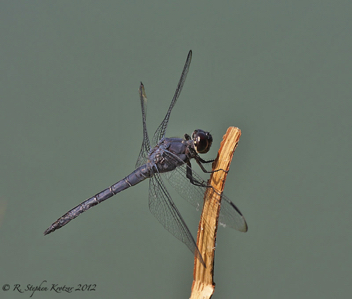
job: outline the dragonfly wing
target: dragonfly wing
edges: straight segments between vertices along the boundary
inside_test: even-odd
[[[142,115],[143,131],[143,140],[140,152],[135,167],[137,168],[147,163],[148,154],[150,150],[150,145],[146,124],[146,111],[147,99],[143,83],[141,82],[140,86],[139,91],[141,106]]]
[[[162,174],[180,195],[187,201],[197,208],[197,210],[201,210],[203,206],[205,193],[207,188],[207,182],[200,177],[194,170],[185,163],[177,167],[172,171],[168,172]],[[220,212],[219,221],[222,225],[231,227],[239,231],[246,232],[248,229],[245,219],[240,211],[236,206],[229,198],[222,194],[222,198]],[[181,159],[169,151],[165,151],[168,160],[174,160],[174,163],[180,164]],[[187,176],[187,172],[192,174],[192,178],[202,186],[197,186],[191,183]]]
[[[164,119],[155,132],[152,140],[152,144],[155,145],[157,144],[159,140],[165,137],[165,132],[167,127],[171,112],[181,92],[188,73],[192,57],[192,50],[190,50],[187,57],[182,73],[180,78],[174,95],[166,115]]]
[[[165,187],[161,178],[158,173],[155,173],[153,177],[150,179],[149,186],[149,208],[151,212],[158,220],[164,227],[167,230],[174,236],[185,244],[189,248],[192,253],[196,254],[197,258],[201,261],[204,266],[205,264],[198,249],[195,241],[186,224],[168,192]]]

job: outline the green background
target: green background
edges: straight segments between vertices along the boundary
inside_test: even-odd
[[[183,91],[170,119],[167,136],[182,136],[198,128],[210,131],[214,138],[213,148],[204,158],[215,157],[222,137],[228,126],[237,126],[243,131],[227,180],[225,192],[241,210],[247,219],[249,231],[245,234],[229,229],[219,229],[215,265],[216,298],[350,298],[352,289],[351,261],[351,157],[352,1],[279,1],[2,1],[0,5],[0,85],[1,170],[0,189],[0,285],[39,285],[43,280],[60,285],[97,284],[96,291],[66,293],[36,292],[32,298],[189,298],[193,271],[193,257],[184,245],[165,231],[148,210],[147,181],[129,189],[89,211],[59,231],[44,237],[43,232],[55,220],[77,204],[121,179],[132,171],[140,149],[142,131],[138,86],[143,80],[148,98],[148,127],[151,135],[164,116],[173,94],[189,49],[193,49],[193,60]],[[173,193],[176,203],[195,236],[199,217],[198,212]],[[0,298],[29,298],[30,293],[0,290]]]

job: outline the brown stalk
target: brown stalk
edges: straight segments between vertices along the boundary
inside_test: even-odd
[[[190,299],[203,299],[210,298],[214,292],[215,288],[215,284],[213,280],[214,268],[214,261],[216,237],[221,200],[220,194],[222,194],[224,187],[227,173],[223,171],[213,172],[208,182],[216,191],[209,187],[204,196],[209,198],[204,204],[197,235],[197,245],[200,252],[206,265],[206,269],[202,264],[195,256],[192,290]],[[218,155],[212,166],[212,170],[222,169],[228,171],[230,166],[231,161],[241,135],[241,130],[236,127],[229,127],[221,143]]]

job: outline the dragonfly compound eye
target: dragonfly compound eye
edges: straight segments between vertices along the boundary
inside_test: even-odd
[[[199,153],[207,153],[209,150],[212,144],[213,139],[212,138],[211,134],[202,130],[195,130],[192,135],[193,140],[197,151]]]

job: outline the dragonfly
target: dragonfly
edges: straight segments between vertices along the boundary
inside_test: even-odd
[[[193,158],[205,174],[224,170],[220,169],[209,171],[202,165],[215,161],[202,159],[199,154],[206,154],[212,145],[213,139],[210,133],[200,129],[194,130],[192,135],[185,134],[183,138],[165,138],[166,130],[173,107],[179,97],[188,73],[192,57],[192,49],[188,55],[172,101],[163,120],[155,132],[150,144],[146,123],[146,105],[147,99],[144,84],[140,82],[139,93],[142,113],[143,137],[141,149],[135,166],[135,170],[121,180],[79,204],[54,222],[43,234],[47,235],[64,226],[84,212],[118,193],[149,178],[149,208],[151,212],[164,227],[168,231],[175,237],[184,243],[205,267],[204,260],[188,227],[171,197],[163,181],[168,181],[182,197],[197,208],[202,207],[205,200],[204,195],[208,188],[214,188],[204,181],[192,168],[191,162]],[[228,226],[242,232],[246,232],[248,228],[245,218],[235,204],[223,194],[219,194],[222,198],[219,221],[224,226]]]

